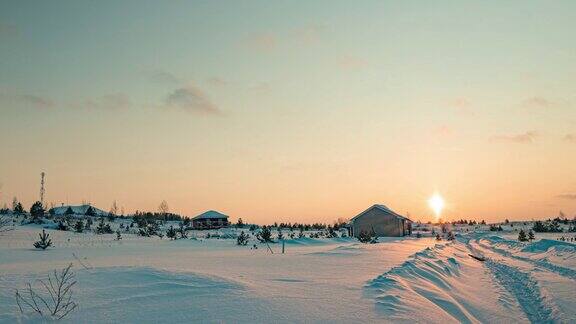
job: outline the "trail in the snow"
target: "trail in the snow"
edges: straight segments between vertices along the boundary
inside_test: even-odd
[[[550,323],[554,321],[552,316],[553,312],[552,308],[544,302],[544,298],[536,281],[527,273],[521,271],[515,267],[509,266],[503,263],[487,260],[486,265],[492,272],[501,285],[513,295],[515,296],[524,311],[532,323]]]
[[[561,276],[576,280],[576,270],[571,269],[564,267],[555,265],[545,260],[535,260],[515,255],[508,251],[495,247],[487,245],[481,242],[482,238],[478,238],[474,241],[479,245],[484,248],[495,252],[503,256],[530,263],[531,264],[537,267],[540,267],[557,274]]]

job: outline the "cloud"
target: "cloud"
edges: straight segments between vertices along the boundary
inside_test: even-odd
[[[498,135],[491,137],[491,141],[494,142],[503,142],[523,144],[528,144],[533,143],[538,136],[538,132],[534,131],[530,131],[523,133],[519,134],[499,135]]]
[[[461,115],[474,115],[474,111],[472,109],[472,102],[466,98],[462,97],[458,97],[448,103],[449,106],[454,109],[455,112]]]
[[[541,97],[533,97],[528,99],[527,99],[522,102],[522,105],[529,108],[548,108],[554,105],[555,104],[551,101],[545,98]]]
[[[206,78],[206,82],[211,86],[218,87],[220,87],[228,85],[229,82],[221,78],[217,77],[211,77],[207,79]]]
[[[219,115],[221,112],[218,107],[211,102],[204,92],[197,88],[192,86],[185,87],[176,89],[165,98],[165,106],[171,108],[177,108],[190,113],[199,113],[209,115]]]
[[[79,103],[71,105],[74,107],[86,109],[91,110],[120,110],[128,108],[132,105],[129,98],[126,94],[120,93],[115,93],[93,98],[88,98],[83,100]]]
[[[363,59],[355,56],[345,55],[339,58],[337,62],[337,65],[341,68],[345,70],[359,70],[364,68],[368,66],[368,62]]]
[[[305,45],[310,45],[315,44],[319,42],[322,34],[325,29],[325,26],[317,24],[310,24],[301,28],[295,29],[292,34],[295,40]]]
[[[448,138],[453,137],[454,133],[454,131],[451,127],[444,125],[443,125],[434,129],[432,133],[437,137],[440,138]]]
[[[0,100],[7,103],[11,105],[30,107],[37,109],[45,109],[53,107],[55,104],[51,99],[44,97],[32,94],[24,94],[4,93],[0,93]]]
[[[269,52],[277,48],[278,40],[277,36],[271,33],[256,33],[258,34],[253,34],[249,36],[244,40],[244,44],[250,49],[262,52]]]
[[[565,141],[572,143],[576,143],[576,134],[567,134],[564,138]]]
[[[164,84],[173,85],[182,83],[182,81],[180,78],[169,72],[158,70],[151,72],[150,77],[152,81],[157,83]]]
[[[18,34],[19,32],[18,28],[14,25],[9,23],[1,22],[0,23],[0,36],[14,36]]]
[[[556,198],[572,200],[576,200],[576,194],[559,194],[561,195],[557,195]]]

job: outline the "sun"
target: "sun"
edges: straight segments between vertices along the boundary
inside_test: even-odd
[[[436,216],[438,220],[443,209],[445,204],[444,200],[440,194],[436,193],[428,200],[428,202],[430,207],[434,212]]]

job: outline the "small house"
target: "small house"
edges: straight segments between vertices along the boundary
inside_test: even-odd
[[[350,236],[357,237],[364,231],[371,233],[378,237],[398,237],[412,234],[411,233],[411,227],[412,221],[406,217],[400,215],[390,209],[384,205],[379,204],[375,204],[350,220],[348,227]]]
[[[228,218],[230,217],[214,210],[210,210],[203,213],[191,219],[192,227],[195,229],[215,229],[225,227],[229,225]]]

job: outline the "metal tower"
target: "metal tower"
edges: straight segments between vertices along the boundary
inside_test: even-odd
[[[45,186],[44,188],[45,181],[45,172],[41,172],[41,180],[40,197],[40,201],[43,205],[44,203]]]

